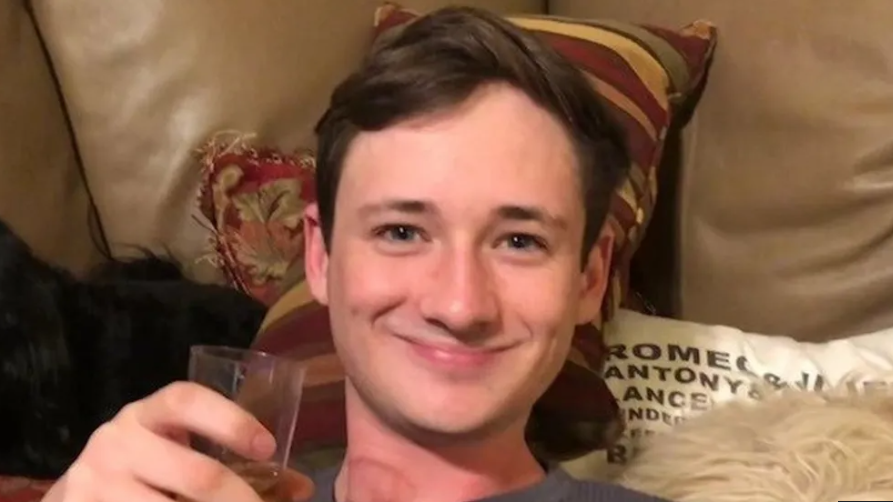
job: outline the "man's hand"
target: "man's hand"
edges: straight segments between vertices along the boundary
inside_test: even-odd
[[[284,473],[281,485],[280,500],[288,502],[303,502],[309,500],[314,493],[315,487],[312,481],[306,476],[294,470],[287,469]]]
[[[197,384],[181,382],[172,384],[144,399],[127,405],[116,417],[96,430],[79,457],[44,498],[44,502],[167,502],[173,499],[184,498],[197,502],[262,502],[254,490],[242,479],[221,463],[188,448],[189,433],[201,435],[249,459],[264,460],[274,453],[275,445],[274,438],[257,420],[234,403],[215,392]],[[294,485],[295,495],[301,495],[306,488],[298,481],[305,478],[289,475],[289,486]]]

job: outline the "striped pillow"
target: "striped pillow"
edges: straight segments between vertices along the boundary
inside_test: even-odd
[[[615,193],[607,220],[616,237],[610,284],[598,322],[576,329],[572,353],[560,375],[536,406],[528,435],[532,445],[547,459],[559,459],[600,448],[622,429],[617,413],[617,404],[600,375],[605,352],[600,325],[614,316],[626,293],[629,264],[649,222],[657,193],[657,173],[666,134],[674,112],[701,82],[715,44],[715,31],[711,24],[700,20],[678,31],[603,20],[579,20],[547,16],[514,16],[507,19],[539,36],[584,71],[603,97],[607,108],[626,132],[633,164],[629,177]],[[318,389],[308,389],[301,412],[296,449],[308,453],[342,445],[344,424],[340,386],[331,372],[334,358],[325,309],[313,303],[303,285],[286,294],[271,310],[258,342],[262,349],[314,357],[327,369]],[[378,8],[374,22],[376,37],[416,18],[419,14],[390,3]]]
[[[673,113],[701,82],[709,62],[715,42],[715,28],[707,21],[697,21],[678,31],[607,20],[587,20],[538,15],[508,16],[511,22],[540,36],[552,47],[582,70],[602,96],[606,106],[626,133],[633,164],[629,177],[615,194],[607,220],[615,235],[615,244],[612,280],[604,302],[600,324],[611,320],[624,299],[628,283],[628,272],[630,261],[647,228],[657,195],[657,169],[662,156],[665,136],[671,123]],[[389,2],[376,11],[376,27],[378,35],[419,17],[416,12]]]

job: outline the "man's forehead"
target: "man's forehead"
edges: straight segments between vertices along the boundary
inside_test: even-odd
[[[400,123],[381,131],[361,133],[353,142],[344,162],[336,205],[360,217],[364,217],[387,210],[418,214],[431,214],[447,220],[471,218],[481,222],[506,221],[524,221],[538,223],[561,231],[584,219],[576,157],[570,140],[561,124],[520,91],[507,86],[490,86],[454,109]]]
[[[538,170],[560,175],[560,164],[577,165],[571,142],[564,129],[550,114],[538,106],[521,91],[507,85],[492,84],[481,88],[468,99],[457,106],[406,120],[379,131],[362,132],[354,140],[345,159],[344,171],[349,171],[356,166],[362,166],[356,174],[374,175],[368,170],[385,171],[405,170],[402,176],[434,174],[438,166],[445,163],[476,170],[476,175],[485,176],[490,172],[504,176],[511,167],[534,173]],[[343,173],[344,178],[351,173]]]

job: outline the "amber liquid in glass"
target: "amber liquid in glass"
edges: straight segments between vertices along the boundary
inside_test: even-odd
[[[280,469],[274,464],[270,463],[243,461],[245,462],[233,463],[228,465],[231,470],[247,482],[258,494],[264,502],[285,502],[285,495],[279,486],[280,478]],[[177,497],[182,502],[192,502],[191,500],[184,497]]]
[[[257,462],[245,462],[245,463],[230,465],[230,468],[247,482],[259,495],[266,502],[276,502],[282,495],[278,485],[280,481],[280,470],[276,465],[267,463]]]

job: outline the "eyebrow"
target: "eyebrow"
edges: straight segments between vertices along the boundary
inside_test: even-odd
[[[554,227],[560,229],[567,229],[567,222],[563,219],[550,213],[543,209],[537,207],[514,205],[504,205],[497,208],[496,212],[501,219],[519,221],[537,222],[550,227]]]
[[[387,212],[398,212],[414,214],[422,214],[428,212],[434,212],[433,204],[422,200],[402,199],[389,199],[384,201],[365,204],[359,208],[359,212],[364,216],[370,216],[378,213]]]
[[[521,222],[535,222],[562,230],[567,228],[567,222],[562,218],[552,214],[539,207],[519,205],[501,205],[495,209],[494,214],[500,219]],[[389,199],[383,201],[366,204],[360,207],[360,213],[366,217],[385,212],[397,212],[411,214],[423,214],[427,213],[436,214],[438,211],[433,203],[424,200],[404,199]]]

